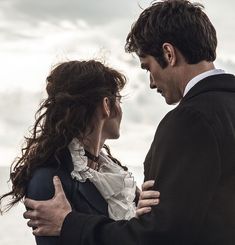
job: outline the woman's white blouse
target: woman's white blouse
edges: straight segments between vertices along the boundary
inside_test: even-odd
[[[136,207],[134,202],[136,189],[136,183],[131,173],[125,170],[117,164],[112,161],[105,153],[101,151],[99,158],[99,171],[95,170],[87,166],[88,160],[89,159],[85,156],[85,152],[83,147],[76,138],[71,141],[68,147],[69,148],[74,166],[74,170],[71,172],[71,176],[80,182],[84,182],[88,179],[94,184],[100,193],[107,202],[108,204],[108,209],[109,217],[115,220],[121,220],[123,219],[128,220],[135,216],[135,211]]]

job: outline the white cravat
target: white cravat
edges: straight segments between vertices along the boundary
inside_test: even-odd
[[[131,173],[125,170],[117,164],[112,161],[107,155],[101,152],[99,156],[99,165],[100,163],[99,172],[87,166],[88,160],[89,159],[85,156],[85,152],[83,147],[78,140],[79,139],[74,138],[71,142],[68,147],[69,148],[74,166],[74,169],[71,173],[71,177],[81,182],[85,182],[87,178],[94,184],[100,193],[107,202],[108,204],[108,209],[109,217],[115,220],[121,220],[123,219],[128,220],[135,216],[135,211],[136,207],[134,202],[136,189],[136,183]]]
[[[195,77],[189,81],[185,88],[184,92],[183,97],[187,94],[192,87],[193,87],[199,82],[203,79],[210,76],[214,75],[223,74],[225,73],[225,71],[221,69],[213,69],[208,71],[207,71],[200,74]]]

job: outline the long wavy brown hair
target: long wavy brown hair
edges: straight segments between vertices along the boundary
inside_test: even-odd
[[[19,202],[25,196],[27,185],[35,169],[49,163],[48,159],[52,156],[58,159],[58,153],[65,148],[66,148],[73,138],[76,137],[82,141],[86,135],[84,134],[87,130],[97,106],[101,103],[104,97],[108,97],[111,105],[111,109],[114,108],[116,98],[126,82],[125,76],[117,71],[104,65],[100,61],[91,60],[87,61],[71,61],[62,63],[55,67],[48,76],[46,85],[47,97],[41,104],[36,114],[36,121],[31,131],[30,137],[25,137],[25,145],[22,149],[22,154],[12,163],[11,168],[10,179],[12,183],[12,190],[0,197],[0,204],[2,203],[2,199],[8,196],[12,196],[11,200],[6,207],[5,211],[9,210],[12,206]],[[121,165],[119,161],[112,156],[108,147],[104,146],[108,154],[117,164]]]

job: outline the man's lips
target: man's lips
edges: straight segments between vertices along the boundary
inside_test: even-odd
[[[164,95],[164,91],[161,89],[157,88],[157,93],[160,93],[162,95],[160,96],[166,97]]]
[[[157,89],[157,92],[162,94],[163,91],[161,89]]]

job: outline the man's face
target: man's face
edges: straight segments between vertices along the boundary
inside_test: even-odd
[[[141,68],[146,70],[150,72],[150,88],[152,89],[156,89],[158,93],[159,93],[164,97],[167,104],[174,104],[178,102],[179,102],[182,97],[182,94],[179,87],[179,82],[177,78],[177,74],[173,70],[176,69],[168,64],[166,68],[162,68],[153,56],[149,55],[145,55],[144,57],[140,57]]]

